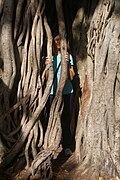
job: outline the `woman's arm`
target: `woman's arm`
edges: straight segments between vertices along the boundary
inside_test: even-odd
[[[73,66],[70,66],[69,70],[70,80],[74,80],[73,79],[75,75],[74,69]]]
[[[51,60],[47,57],[46,56],[45,64],[46,66],[51,63]],[[46,70],[46,74],[44,75],[46,75],[46,79],[48,79],[48,70]]]
[[[73,60],[71,55],[67,53],[65,57],[66,61],[69,63],[68,66],[68,74],[69,72],[68,76],[70,80],[74,80],[73,79],[75,75],[75,73],[73,65]],[[71,61],[72,61],[72,62],[71,63]]]

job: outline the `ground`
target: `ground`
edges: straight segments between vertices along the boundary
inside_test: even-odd
[[[51,180],[70,180],[71,175],[68,174],[70,174],[72,170],[74,170],[77,164],[76,164],[74,153],[73,151],[73,155],[70,157],[65,157],[63,151],[59,152],[59,148],[58,150],[58,156],[55,157],[57,158],[53,160],[53,168],[52,166],[53,172],[53,176]],[[9,171],[5,171],[5,170],[0,171],[0,180],[26,180],[23,178],[26,172],[26,170],[17,171],[17,173],[15,173],[13,168],[9,168]],[[99,180],[120,180],[118,177],[110,178],[111,179],[107,178],[99,177]],[[41,178],[37,176],[33,177],[32,176],[28,179],[31,180],[41,180]],[[86,180],[85,175],[85,177],[81,179],[81,177],[80,179],[78,175],[77,177],[78,177],[77,179],[83,180],[83,179]],[[47,179],[42,179],[45,180],[49,180]],[[22,167],[22,164],[21,165]],[[17,170],[17,167],[16,168]],[[73,176],[74,178],[74,175]]]
[[[65,157],[64,153],[61,147],[59,148],[58,149],[56,153],[56,157],[53,161],[53,165],[52,170],[53,168],[53,176],[52,180],[65,180],[69,179],[66,177],[68,176],[70,171],[72,170],[70,169],[74,167],[71,166],[72,163],[71,162],[74,157],[74,151],[73,154],[71,157]],[[19,164],[18,168],[17,166],[14,168],[9,168],[9,171],[3,170],[0,172],[0,180],[24,180],[24,177],[23,179],[25,172],[26,174],[26,170],[23,170],[19,171],[19,167],[23,164],[25,163],[24,158],[22,162],[21,160],[21,164]],[[36,178],[31,176],[30,179],[31,180],[40,180],[40,178],[36,176]]]

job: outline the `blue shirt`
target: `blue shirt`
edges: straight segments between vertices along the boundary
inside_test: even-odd
[[[60,80],[61,69],[61,65],[60,62],[61,64],[61,59],[60,54],[58,55],[54,55],[53,58],[53,69],[55,74],[57,71],[57,75],[56,73],[55,77],[51,90],[50,94],[53,95],[55,95],[57,88],[58,85]],[[63,90],[63,95],[73,93],[73,89],[72,84],[70,79],[67,79],[66,83]],[[70,53],[69,56],[69,61],[70,65],[73,65],[73,59]]]

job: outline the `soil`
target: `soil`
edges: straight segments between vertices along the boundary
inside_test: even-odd
[[[74,156],[74,152],[71,157],[65,157],[64,153],[61,147],[57,150],[55,158],[52,163],[52,166],[53,176],[51,180],[67,180],[70,172],[72,170],[73,166],[76,166],[73,163]],[[20,167],[24,167],[25,161],[24,157],[23,159],[19,165],[13,168],[9,168],[8,171],[4,170],[1,170],[0,173],[0,180],[24,180],[24,175],[26,174],[26,170],[24,169],[20,171],[19,172]],[[32,177],[31,175],[29,179],[30,180],[38,180],[42,179],[40,177],[36,175],[37,176]]]

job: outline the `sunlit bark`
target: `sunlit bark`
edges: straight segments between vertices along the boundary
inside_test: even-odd
[[[120,114],[117,110],[117,103],[119,98],[118,91],[118,85],[119,63],[120,59],[119,54],[120,40],[119,42],[120,28],[120,23],[117,16],[113,10],[114,5],[115,5],[113,1],[107,1],[105,2],[101,1],[96,9],[91,21],[90,26],[88,33],[88,47],[87,70],[87,76],[85,90],[85,92],[83,88],[83,93],[81,111],[79,119],[79,123],[77,132],[76,137],[76,153],[79,157],[80,163],[82,160],[81,167],[81,171],[79,170],[80,175],[79,178],[85,175],[84,171],[88,166],[86,179],[93,179],[92,173],[96,174],[96,178],[106,175],[110,177],[115,177],[120,175],[119,150],[119,141],[120,133],[118,129],[119,125]]]
[[[120,176],[120,114],[119,110],[120,106],[120,56],[119,52],[120,44],[120,5],[119,0],[104,0],[96,1],[86,0],[78,2],[77,0],[67,0],[63,2],[62,0],[55,0],[53,5],[51,1],[35,0],[37,1],[29,0],[26,1],[22,0],[15,1],[11,0],[0,0],[0,93],[0,168],[10,166],[12,161],[16,164],[24,158],[26,171],[25,175],[23,179],[27,179],[32,173],[33,177],[39,169],[40,176],[50,179],[52,176],[52,167],[51,163],[54,158],[54,155],[60,144],[61,138],[61,115],[63,110],[62,97],[62,93],[67,77],[67,64],[65,60],[65,55],[68,49],[73,53],[74,61],[77,68],[77,72],[80,78],[80,87],[82,90],[82,96],[75,139],[76,143],[75,152],[71,159],[78,166],[70,174],[69,179],[97,179],[102,176],[109,178]],[[58,87],[57,92],[52,104],[50,111],[49,119],[45,119],[48,124],[44,133],[42,118],[46,118],[45,109],[54,77],[52,63],[45,67],[43,56],[47,56],[52,60],[52,36],[53,28],[51,25],[53,15],[55,19],[53,26],[57,24],[61,38],[61,43],[62,67],[60,83]],[[75,94],[76,102],[80,99],[79,84],[75,85]],[[45,76],[47,70],[49,72],[48,81]],[[56,18],[53,14],[56,8]],[[51,5],[51,11],[47,5]],[[79,106],[74,108],[78,110]],[[65,7],[69,8],[65,11]]]

